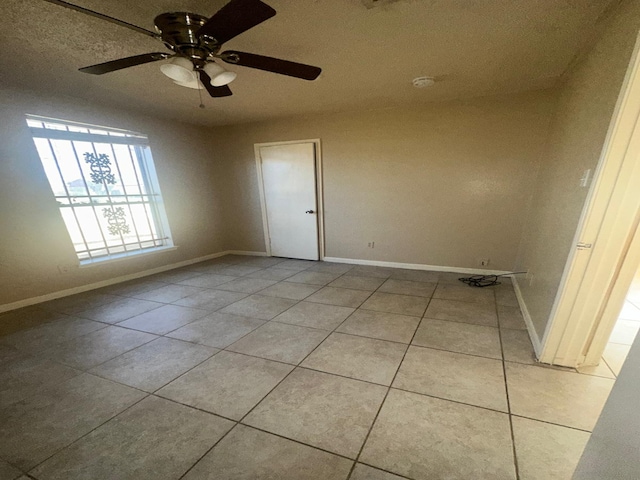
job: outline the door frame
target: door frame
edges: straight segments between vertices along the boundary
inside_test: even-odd
[[[288,145],[306,143],[311,143],[314,145],[315,157],[315,176],[317,212],[318,240],[319,260],[322,261],[325,257],[324,213],[323,182],[323,171],[320,139],[306,139],[299,140],[259,143],[254,144],[254,149],[261,207],[265,245],[265,249],[267,256],[272,256],[271,248],[269,239],[270,237],[267,214],[266,199],[264,190],[262,166],[260,151],[261,147]]]
[[[640,38],[639,34],[625,77],[590,190],[581,216],[558,292],[542,342],[541,362],[572,367],[595,365],[599,362],[636,271],[640,265],[640,166]]]

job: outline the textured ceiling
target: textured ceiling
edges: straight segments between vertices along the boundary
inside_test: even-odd
[[[564,71],[593,30],[597,19],[613,1],[609,0],[401,0],[368,10],[360,0],[264,0],[279,12],[275,17],[226,43],[224,48],[252,52],[320,66],[324,71],[318,80],[310,82],[236,66],[228,66],[239,74],[231,85],[233,97],[203,100],[207,109],[199,109],[198,91],[176,86],[160,72],[158,62],[99,76],[78,73],[79,67],[152,51],[167,51],[161,42],[116,25],[39,0],[4,0],[0,26],[0,82],[6,85],[78,97],[157,116],[210,125],[230,124],[301,114],[379,108],[542,88],[552,85]],[[69,0],[76,4],[152,30],[154,17],[164,11],[188,11],[210,16],[227,2],[220,0]],[[413,88],[410,81],[421,74],[440,78],[433,88],[420,90]]]

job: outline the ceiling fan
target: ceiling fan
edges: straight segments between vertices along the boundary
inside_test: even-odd
[[[170,62],[162,65],[160,70],[178,85],[199,89],[203,86],[212,97],[223,97],[233,95],[228,85],[237,74],[225,70],[215,59],[228,63],[308,80],[315,80],[322,71],[317,67],[261,55],[231,50],[220,53],[222,45],[233,38],[274,16],[276,12],[273,8],[259,0],[232,0],[210,18],[201,15],[185,12],[171,12],[158,15],[154,21],[157,33],[109,16],[60,0],[44,0],[44,1],[72,9],[113,23],[161,40],[173,53],[156,52],[133,56],[81,68],[80,72],[99,75],[138,65],[170,58]]]

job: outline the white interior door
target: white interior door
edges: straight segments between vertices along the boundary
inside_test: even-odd
[[[259,150],[261,165],[264,199],[271,252],[273,256],[313,260],[319,260],[315,146],[313,142],[267,146],[261,146]]]

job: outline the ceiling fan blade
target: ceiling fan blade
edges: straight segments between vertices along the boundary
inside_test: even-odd
[[[219,44],[222,44],[268,19],[274,16],[276,12],[273,8],[258,0],[231,0],[208,20],[197,32],[197,36],[207,35],[216,39]]]
[[[198,70],[200,80],[203,85],[211,97],[217,98],[222,97],[231,96],[232,92],[228,86],[214,87],[216,86],[211,85],[211,78],[207,73],[202,70]]]
[[[164,53],[163,53],[154,53],[150,53],[128,57],[78,69],[82,72],[96,75],[100,75],[122,69],[147,63],[165,59],[173,55]]]
[[[96,12],[86,8],[72,4],[62,0],[43,0],[46,2],[64,7],[110,22],[152,37],[159,39],[160,35],[154,32],[120,20],[110,16]]]
[[[260,55],[236,51],[225,51],[219,56],[222,60],[228,63],[262,70],[303,79],[308,80],[314,80],[321,74],[321,68],[303,64]]]

